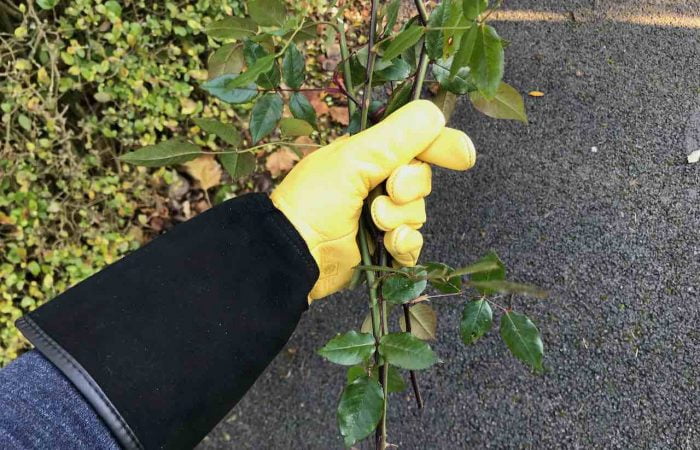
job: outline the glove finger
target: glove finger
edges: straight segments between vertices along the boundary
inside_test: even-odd
[[[397,262],[404,266],[411,267],[416,265],[423,245],[423,238],[420,232],[406,225],[401,225],[395,229],[386,233],[384,237],[384,243],[387,250]]]
[[[476,161],[476,154],[474,146],[470,138],[463,131],[445,127],[438,136],[427,148],[416,157],[425,162],[454,170],[466,170],[472,167]]]
[[[409,103],[399,109],[378,124],[352,137],[342,149],[343,155],[348,164],[359,168],[358,173],[370,190],[385,180],[397,167],[407,164],[417,155],[423,152],[438,136],[444,127],[445,119],[440,109],[431,102],[426,100],[418,100]]]
[[[406,225],[411,228],[418,229],[425,223],[426,219],[425,202],[423,198],[404,204],[398,204],[391,200],[391,198],[385,195],[380,195],[372,202],[371,209],[371,215],[376,226],[383,231],[388,231],[396,229],[401,225]]]
[[[404,204],[425,197],[431,193],[431,186],[432,172],[429,164],[414,159],[408,164],[397,168],[388,178],[386,184],[386,189],[388,194],[393,201],[398,204]]]

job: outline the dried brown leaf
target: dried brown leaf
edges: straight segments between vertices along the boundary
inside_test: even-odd
[[[198,181],[202,189],[207,190],[212,187],[219,185],[221,180],[222,172],[221,167],[214,157],[213,155],[204,155],[184,164],[188,172],[194,179]]]

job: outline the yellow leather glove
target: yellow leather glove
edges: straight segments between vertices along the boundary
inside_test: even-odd
[[[422,236],[418,230],[426,220],[424,197],[431,192],[431,171],[429,163],[456,170],[466,170],[474,165],[476,157],[472,142],[463,132],[445,127],[445,120],[441,111],[430,101],[418,100],[405,105],[378,124],[351,137],[345,136],[305,157],[287,176],[271,195],[272,202],[290,221],[306,242],[319,268],[320,276],[309,295],[309,301],[321,298],[340,290],[350,282],[354,267],[361,262],[360,252],[356,240],[363,203],[370,190],[386,180],[387,195],[376,197],[371,206],[371,215],[378,228],[385,231],[385,246],[396,261],[405,266],[416,265],[423,242]]]

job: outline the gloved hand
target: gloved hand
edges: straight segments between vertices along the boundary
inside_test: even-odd
[[[319,278],[309,295],[310,301],[332,294],[347,285],[352,277],[353,268],[360,263],[361,257],[356,239],[363,203],[370,190],[386,180],[387,195],[378,196],[371,205],[371,215],[377,227],[386,232],[384,242],[388,251],[396,261],[405,266],[415,266],[423,243],[423,238],[418,230],[426,220],[425,203],[424,198],[431,192],[431,169],[429,163],[456,170],[466,170],[474,165],[476,157],[472,142],[463,132],[445,127],[445,118],[437,106],[427,100],[418,100],[405,105],[378,124],[352,137],[344,136],[304,158],[287,176],[271,195],[272,202],[290,221],[306,242],[319,268]]]

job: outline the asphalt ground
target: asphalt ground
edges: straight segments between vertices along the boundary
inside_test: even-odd
[[[419,375],[427,408],[418,413],[411,394],[392,394],[389,419],[390,441],[405,449],[520,448],[568,448],[683,449],[700,448],[700,285],[700,164],[687,164],[686,155],[700,146],[700,29],[687,22],[679,27],[669,15],[700,19],[700,1],[515,1],[505,9],[562,13],[568,20],[519,20],[494,23],[502,36],[509,40],[505,80],[523,92],[542,90],[544,98],[526,98],[530,125],[492,120],[477,113],[462,99],[451,123],[471,135],[480,154],[476,167],[465,174],[436,170],[433,194],[429,197],[423,261],[436,260],[459,264],[473,261],[490,249],[496,249],[508,266],[511,279],[537,284],[550,290],[549,300],[515,299],[515,306],[535,319],[544,335],[548,373],[536,377],[509,355],[495,330],[473,348],[461,345],[457,332],[460,309],[452,299],[433,303],[439,314],[439,342],[433,346],[445,362]],[[285,349],[226,420],[202,443],[201,448],[270,449],[342,449],[336,426],[335,410],[345,370],[322,360],[314,351],[335,333],[359,326],[366,310],[364,292],[358,289],[312,305]],[[624,17],[645,17],[655,24],[630,23]]]

